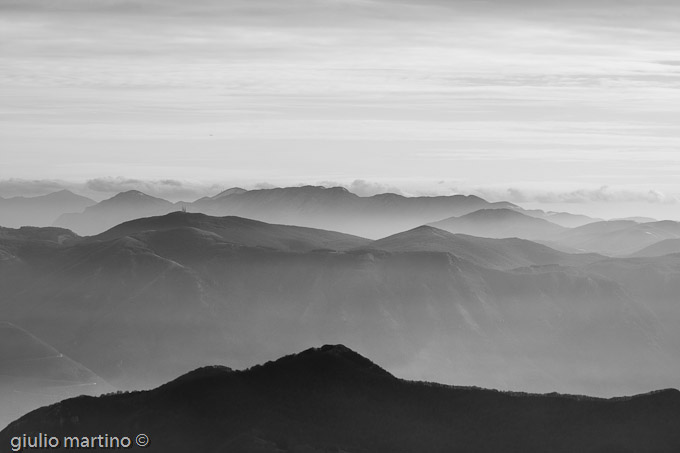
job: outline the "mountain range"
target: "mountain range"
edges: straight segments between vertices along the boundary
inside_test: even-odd
[[[343,232],[360,236],[377,238],[453,215],[465,214],[482,208],[511,207],[516,206],[506,202],[490,203],[478,197],[458,195],[437,197],[406,197],[394,194],[383,194],[370,197],[360,197],[340,187],[305,186],[245,191],[239,188],[232,188],[212,197],[205,197],[191,203],[182,202],[175,204],[135,191],[124,192],[87,209],[81,213],[65,214],[56,220],[55,225],[71,229],[81,234],[97,234],[124,221],[167,213],[183,207],[189,211],[219,216],[238,216],[271,223],[296,225]]]
[[[531,453],[671,452],[680,450],[680,391],[666,390],[624,398],[602,399],[571,395],[507,393],[477,388],[454,387],[399,379],[366,358],[339,344],[311,349],[242,371],[221,367],[206,367],[198,369],[154,390],[98,397],[78,397],[29,413],[0,432],[0,443],[11,446],[12,438],[39,435],[88,439],[107,433],[107,437],[135,439],[139,433],[145,434],[149,442],[146,451],[165,453],[195,451],[210,453],[279,453],[298,452],[321,453],[405,453],[426,452]]]
[[[565,229],[578,227],[602,220],[570,213],[527,210],[507,202],[491,203],[474,196],[409,197],[388,193],[367,197],[360,197],[340,187],[306,186],[255,190],[232,188],[211,197],[204,197],[193,202],[180,202],[174,203],[133,190],[120,193],[100,203],[63,191],[42,197],[10,199],[21,204],[24,214],[8,211],[0,201],[0,216],[11,217],[4,226],[43,226],[52,225],[70,229],[82,235],[96,235],[123,222],[139,218],[166,214],[180,209],[217,216],[238,216],[272,223],[302,226],[331,230],[376,239],[429,223],[452,232],[497,238],[514,237],[550,240]],[[75,197],[82,200],[78,206],[58,201],[66,201]],[[49,209],[44,209],[39,200],[49,204]]]
[[[0,424],[29,410],[81,393],[95,395],[115,389],[149,389],[210,363],[244,369],[294,351],[325,343],[341,343],[377,359],[386,370],[407,378],[507,390],[578,393],[602,396],[627,395],[678,386],[680,371],[677,295],[680,289],[679,223],[638,218],[604,221],[559,213],[529,211],[508,203],[490,203],[475,197],[403,197],[391,194],[362,198],[339,188],[307,187],[251,191],[235,188],[197,202],[175,204],[133,190],[59,218],[58,224],[75,226],[84,236],[62,226],[0,228],[0,372]],[[269,447],[272,439],[253,430],[233,439],[236,451]],[[219,217],[194,210],[223,212]],[[290,444],[274,444],[280,452]],[[249,212],[255,219],[234,215]]]
[[[389,369],[410,378],[506,389],[586,393],[598,395],[628,394],[676,385],[680,369],[676,313],[669,308],[678,282],[680,255],[636,259],[636,265],[650,270],[646,273],[633,272],[630,259],[564,253],[526,240],[476,238],[423,227],[377,241],[308,228],[277,225],[233,217],[217,218],[201,214],[179,212],[124,223],[98,236],[81,238],[60,229],[5,230],[0,246],[3,252],[0,308],[3,318],[33,333],[119,388],[151,387],[207,363],[245,367],[315,343],[343,343],[379,358]]]
[[[93,200],[73,193],[66,189],[46,195],[33,197],[24,197],[0,198],[0,226],[16,228],[22,226],[51,226],[57,217],[67,212],[79,212],[97,203]]]

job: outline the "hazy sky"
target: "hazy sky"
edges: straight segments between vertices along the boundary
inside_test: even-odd
[[[353,185],[366,193],[395,188],[407,194],[465,192],[532,205],[538,202],[584,212],[612,202],[636,203],[638,212],[672,218],[680,215],[680,1],[574,0],[417,0],[0,0],[0,196],[40,193],[70,181],[103,197],[119,188],[142,187],[155,194],[178,198],[233,185],[320,183]]]

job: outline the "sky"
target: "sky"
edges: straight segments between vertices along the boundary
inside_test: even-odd
[[[675,0],[571,0],[191,0],[0,0],[0,196],[36,195],[66,186],[98,200],[130,187],[174,200],[196,198],[234,185],[249,188],[305,184],[344,185],[365,196],[387,190],[409,195],[472,193],[494,201],[507,200],[526,206],[610,216],[643,215],[680,220],[680,3]]]

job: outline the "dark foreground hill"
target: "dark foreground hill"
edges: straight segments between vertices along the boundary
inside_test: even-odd
[[[133,439],[141,432],[149,436],[149,452],[260,453],[302,452],[393,453],[419,452],[534,453],[603,453],[644,452],[667,453],[680,451],[680,391],[666,390],[626,398],[604,399],[554,394],[544,395],[511,393],[400,380],[348,348],[338,345],[312,349],[243,371],[215,367],[199,369],[155,390],[96,398],[80,397],[32,412],[13,423],[0,433],[0,445],[9,445],[13,436],[44,434],[62,439],[66,436],[127,436]]]

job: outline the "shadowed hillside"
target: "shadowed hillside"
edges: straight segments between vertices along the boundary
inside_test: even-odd
[[[93,398],[77,398],[29,413],[0,433],[0,443],[8,445],[12,436],[45,432],[55,436],[95,436],[103,432],[133,438],[139,433],[147,434],[150,440],[147,451],[165,453],[195,451],[210,453],[286,453],[290,452],[405,453],[427,452],[530,453],[676,452],[680,447],[680,392],[672,390],[610,400],[555,394],[545,395],[510,393],[400,380],[360,355],[341,345],[331,345],[289,356],[243,371],[212,367],[199,369],[152,391]]]

